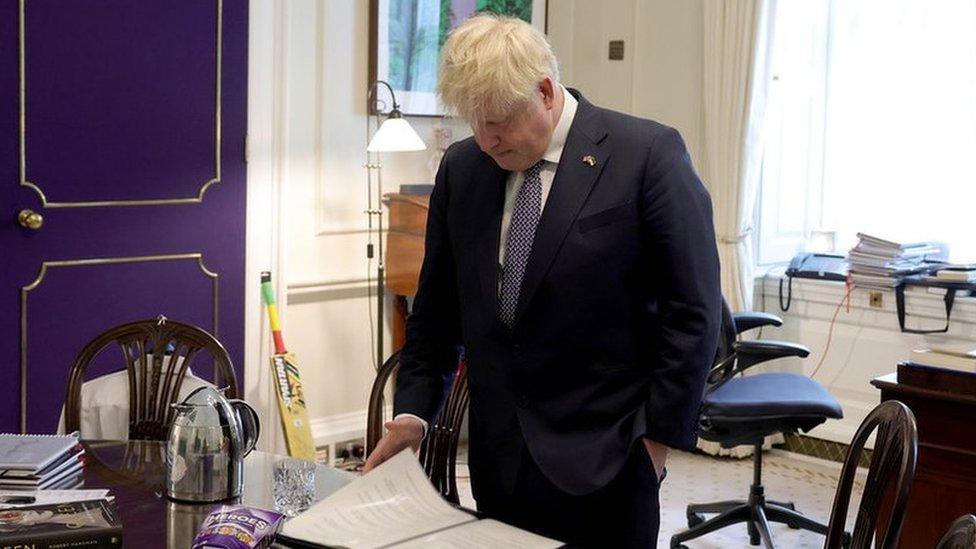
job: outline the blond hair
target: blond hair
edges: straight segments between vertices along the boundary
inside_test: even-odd
[[[482,13],[469,18],[453,31],[442,48],[437,92],[447,111],[472,124],[478,124],[493,116],[506,116],[516,112],[535,96],[539,83],[548,77],[558,82],[558,67],[556,58],[545,36],[539,31],[520,19],[487,13]]]

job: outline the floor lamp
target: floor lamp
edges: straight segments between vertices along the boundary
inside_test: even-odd
[[[379,369],[384,360],[384,344],[385,261],[383,247],[383,218],[382,199],[383,193],[381,171],[380,153],[388,152],[418,151],[427,149],[425,143],[402,115],[393,90],[387,82],[380,80],[373,83],[368,89],[368,98],[369,112],[367,118],[367,181],[369,242],[367,246],[367,259],[374,258],[372,237],[374,224],[372,218],[376,218],[376,233],[378,237],[377,298],[376,355],[376,368]],[[391,94],[392,109],[386,116],[381,113],[381,104],[376,97],[376,91],[380,85],[384,85]],[[370,138],[370,119],[374,116],[379,126],[377,130]],[[376,200],[374,205],[374,178],[376,187],[375,194]]]

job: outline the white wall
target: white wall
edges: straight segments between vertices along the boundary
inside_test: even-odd
[[[367,300],[367,276],[376,276],[366,265],[366,173],[365,169],[368,0],[281,0],[273,4],[275,23],[266,40],[252,40],[252,57],[260,49],[273,51],[274,61],[265,72],[252,71],[251,78],[273,78],[277,94],[266,107],[273,112],[277,141],[261,150],[277,158],[281,199],[278,242],[287,293],[282,310],[285,340],[300,362],[314,431],[319,445],[361,435],[368,391],[373,376],[369,316],[376,306]],[[656,119],[680,129],[694,156],[700,140],[701,0],[683,2],[631,0],[550,0],[549,31],[562,66],[563,82],[580,88],[593,103]],[[430,182],[427,164],[430,152],[385,154],[383,174],[385,191],[393,191],[399,184]],[[610,61],[606,58],[609,39],[626,40],[625,61]],[[410,118],[410,122],[430,145],[435,118]],[[456,139],[469,135],[465,127],[448,121]]]
[[[313,428],[318,444],[349,438],[365,427],[365,408],[374,373],[370,321],[376,302],[368,299],[368,276],[375,290],[375,261],[367,268],[366,172],[365,168],[368,4],[367,0],[286,0],[278,3],[284,22],[281,34],[284,92],[279,114],[285,125],[284,156],[287,167],[281,222],[287,290],[284,324],[285,344],[299,357]],[[430,151],[383,155],[384,192],[395,191],[401,183],[432,183],[427,167]],[[439,119],[411,117],[409,121],[430,146],[434,143],[432,131]],[[388,301],[386,327],[386,350],[389,354],[390,321]],[[465,128],[448,122],[457,138],[467,134]]]
[[[577,88],[594,104],[653,119],[677,128],[683,136],[695,161],[701,148],[702,53],[703,45],[702,0],[549,0],[548,34],[560,62],[562,80],[565,84]],[[609,40],[625,40],[624,60],[610,61],[608,56]]]

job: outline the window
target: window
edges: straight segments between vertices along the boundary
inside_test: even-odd
[[[972,220],[976,213],[976,3],[971,0],[822,0],[815,2],[779,2],[771,42],[771,64],[760,198],[758,257],[760,264],[784,261],[800,250],[832,249],[843,254],[855,243],[858,231],[900,241],[936,240],[948,243],[953,261],[976,261],[976,238],[972,238]]]

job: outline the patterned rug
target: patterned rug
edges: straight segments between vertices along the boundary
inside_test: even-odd
[[[689,503],[698,503],[747,498],[752,478],[752,459],[719,458],[682,452],[672,452],[668,462],[669,475],[661,489],[661,526],[658,547],[667,548],[672,534],[687,528],[685,506]],[[825,524],[828,520],[842,464],[776,450],[765,452],[763,463],[763,481],[767,497],[774,500],[794,502],[798,510]],[[745,524],[728,527],[687,543],[689,549],[750,548]],[[777,547],[798,548],[822,548],[824,537],[804,530],[793,530],[782,524],[771,524],[773,540]],[[465,460],[466,454],[459,456],[458,476],[461,505],[474,508]],[[862,492],[865,470],[861,469],[856,477],[850,509],[856,509]],[[854,514],[849,512],[848,529],[853,525]]]

